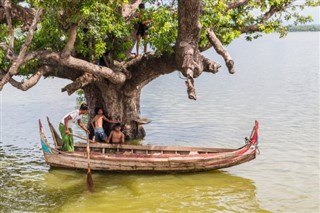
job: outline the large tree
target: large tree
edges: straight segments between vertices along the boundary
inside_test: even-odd
[[[186,77],[186,88],[189,99],[196,99],[194,79],[203,72],[216,73],[221,66],[200,53],[212,47],[223,58],[230,74],[235,72],[234,62],[225,47],[241,34],[245,34],[248,40],[258,38],[262,33],[279,32],[281,37],[286,35],[287,31],[282,22],[293,19],[295,24],[304,23],[312,20],[310,16],[305,17],[296,12],[306,6],[319,6],[320,0],[307,0],[302,3],[292,0],[145,0],[147,13],[152,22],[148,32],[149,36],[148,42],[152,51],[136,57],[131,53],[136,41],[137,7],[143,0],[27,0],[23,1],[15,0],[1,0],[0,11],[0,90],[8,83],[21,90],[27,90],[37,84],[40,78],[49,76],[67,79],[73,81],[61,89],[70,95],[82,88],[90,108],[103,107],[108,117],[115,120],[121,120],[126,126],[126,136],[130,138],[143,138],[145,133],[139,121],[140,115],[140,95],[143,87],[161,75],[168,74],[178,70]],[[21,82],[12,78],[19,75],[25,76]],[[96,61],[103,61],[99,65]]]

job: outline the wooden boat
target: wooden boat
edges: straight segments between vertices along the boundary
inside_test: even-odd
[[[258,133],[258,121],[256,121],[249,139],[246,139],[246,144],[238,149],[222,148],[208,148],[186,147],[158,146],[132,145],[111,144],[99,143],[90,143],[90,160],[91,170],[113,171],[122,172],[162,172],[166,173],[175,172],[192,172],[212,170],[235,166],[254,159],[257,151]],[[39,124],[41,143],[44,156],[46,163],[52,167],[68,168],[73,169],[87,169],[88,165],[87,158],[86,143],[75,143],[75,152],[64,152],[60,150],[62,142],[60,137],[48,119],[49,125],[53,138],[55,147],[51,147],[43,131],[40,119]]]

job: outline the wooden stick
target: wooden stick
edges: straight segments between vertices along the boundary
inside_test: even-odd
[[[89,142],[96,143],[96,141],[91,140],[88,138],[87,138],[77,135],[70,133],[69,134],[80,139],[86,140],[87,141],[88,139]]]
[[[89,139],[89,135],[87,132],[87,152],[88,158],[87,156],[88,164],[87,179],[87,189],[91,192],[93,192],[93,181],[91,173],[90,162],[90,150]]]

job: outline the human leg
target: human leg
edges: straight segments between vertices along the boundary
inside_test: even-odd
[[[144,53],[148,52],[147,51],[147,42],[148,36],[145,34],[143,38],[144,40]]]
[[[98,128],[96,129],[95,130],[95,137],[97,141],[102,142],[107,142],[107,135],[105,133],[103,128]]]
[[[139,56],[139,48],[141,39],[141,35],[139,33],[137,36],[136,50],[136,56]]]

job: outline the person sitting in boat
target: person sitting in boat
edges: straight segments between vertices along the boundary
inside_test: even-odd
[[[62,139],[63,143],[62,147],[62,151],[73,152],[74,150],[74,144],[73,137],[72,132],[73,134],[72,128],[75,123],[77,123],[85,132],[89,134],[90,132],[81,121],[82,115],[83,115],[88,113],[88,108],[87,104],[83,103],[78,110],[73,111],[65,115],[62,119],[59,125],[59,129]]]
[[[123,133],[121,131],[121,124],[119,123],[117,123],[114,128],[114,130],[112,130],[107,140],[107,143],[115,144],[119,144],[120,142],[120,144],[125,142],[125,137]]]
[[[113,124],[120,122],[118,121],[109,120],[109,119],[105,117],[103,110],[101,107],[97,107],[95,110],[95,116],[91,122],[92,128],[93,126],[94,132],[95,140],[101,142],[107,142],[107,136],[103,128],[103,121],[105,121],[109,123],[115,123]]]

